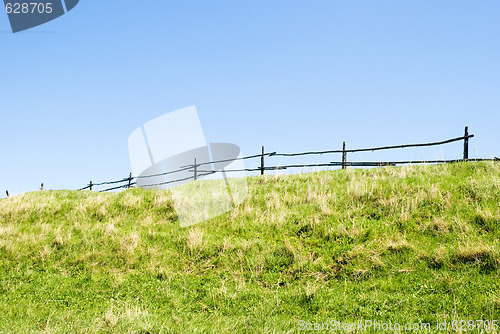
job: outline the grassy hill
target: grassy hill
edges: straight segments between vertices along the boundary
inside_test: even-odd
[[[235,210],[217,218],[188,228],[180,228],[169,193],[165,191],[134,189],[115,194],[67,191],[40,191],[0,200],[0,332],[89,333],[255,333],[299,332],[304,323],[354,322],[368,320],[397,323],[432,323],[464,319],[500,320],[500,163],[458,163],[447,165],[336,171],[296,175],[249,178],[250,196]]]

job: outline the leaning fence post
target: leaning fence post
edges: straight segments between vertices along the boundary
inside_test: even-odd
[[[128,189],[130,189],[131,188],[132,174],[131,172],[129,175],[128,182],[129,180],[128,185]]]
[[[264,167],[265,169],[264,163],[264,159],[265,149],[263,145],[262,147],[261,163],[261,175],[264,175]]]
[[[195,157],[194,162],[194,179],[196,182],[197,178],[197,160]]]
[[[343,144],[342,157],[342,169],[346,169],[346,151],[345,153],[346,147],[346,143],[344,140]]]
[[[93,186],[93,182],[91,181],[90,180],[89,187],[90,191],[92,191]]]
[[[464,142],[464,147],[463,160],[468,160],[469,142],[469,137],[468,139],[469,134],[468,130],[468,126],[465,127]]]

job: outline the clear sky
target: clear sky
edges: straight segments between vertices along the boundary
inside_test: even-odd
[[[227,142],[239,145],[245,155],[256,154],[264,144],[267,151],[294,152],[305,150],[339,149],[345,139],[349,148],[431,141],[461,136],[465,125],[477,136],[471,140],[471,157],[491,158],[500,154],[500,2],[460,0],[294,1],[228,0],[200,1],[112,1],[82,0],[71,12],[53,21],[25,32],[12,34],[6,13],[0,10],[1,75],[0,84],[0,197],[5,197],[6,188],[12,193],[36,190],[42,181],[48,189],[77,189],[88,183],[118,179],[127,176],[130,171],[127,142],[129,134],[141,124],[170,111],[196,104],[208,142]],[[374,153],[352,157],[359,160],[461,158],[462,146],[458,143],[439,148]],[[339,156],[329,156],[320,161],[338,160]],[[313,159],[303,158],[293,161],[305,163]]]

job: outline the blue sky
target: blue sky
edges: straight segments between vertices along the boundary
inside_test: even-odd
[[[500,64],[500,1],[259,1],[160,1],[150,2],[82,0],[71,12],[53,21],[25,32],[12,34],[6,13],[0,13],[1,68],[0,91],[1,114],[0,137],[0,197],[8,190],[12,193],[36,190],[42,181],[49,189],[74,189],[85,186],[90,179],[96,182],[123,178],[130,172],[127,142],[129,134],[140,125],[167,112],[192,105],[197,106],[207,141],[235,143],[241,147],[244,155],[259,153],[262,144],[270,151],[291,152],[340,148],[344,139],[350,148],[440,140],[462,135],[465,124],[477,137],[471,140],[471,157],[500,157]],[[374,153],[352,157],[359,160],[460,158],[462,150],[461,143],[438,148]],[[329,156],[320,161],[338,160],[339,156]],[[302,158],[293,161],[306,163],[314,159]]]

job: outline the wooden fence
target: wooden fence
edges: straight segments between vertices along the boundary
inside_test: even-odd
[[[346,143],[344,140],[341,150],[313,151],[294,153],[289,153],[265,152],[265,147],[263,146],[260,154],[228,160],[212,161],[204,163],[198,163],[195,158],[193,165],[185,166],[177,170],[151,175],[133,177],[131,172],[128,177],[119,180],[96,183],[90,181],[88,185],[77,190],[88,190],[93,191],[95,187],[112,186],[99,191],[104,192],[113,190],[130,188],[136,185],[138,179],[150,178],[172,174],[187,170],[193,173],[191,177],[173,180],[155,184],[146,185],[143,187],[156,187],[162,185],[171,184],[189,180],[196,180],[200,177],[220,172],[228,173],[235,172],[260,172],[260,175],[265,175],[265,171],[272,171],[293,168],[322,167],[340,167],[345,170],[348,167],[367,167],[392,166],[410,164],[423,164],[452,163],[460,161],[500,161],[500,158],[486,159],[469,159],[469,139],[474,137],[466,126],[463,136],[436,142],[397,145],[356,149],[346,149]],[[370,152],[395,149],[438,146],[460,141],[463,141],[463,156],[461,159],[445,160],[416,160],[394,161],[368,161],[348,162],[347,158],[349,154],[361,152]],[[309,164],[294,164],[274,166],[266,166],[266,159],[277,157],[292,157],[318,155],[324,155],[327,154],[341,154],[341,160],[327,163]],[[256,159],[260,159],[260,167],[256,168],[248,168],[216,171],[209,169],[203,169],[202,166],[209,166],[214,163],[230,162],[237,160],[243,160]],[[40,189],[43,190],[43,182]],[[11,195],[6,191],[8,197]]]

